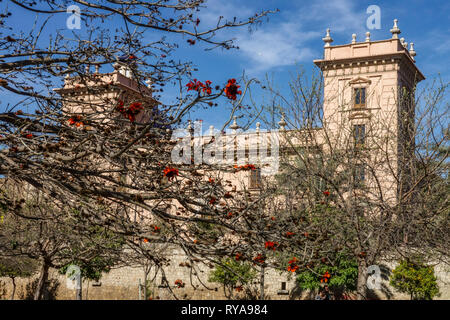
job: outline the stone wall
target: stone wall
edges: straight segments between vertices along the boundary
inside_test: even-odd
[[[207,282],[211,267],[197,262],[193,268],[189,267],[190,263],[182,252],[172,249],[169,253],[171,262],[169,266],[164,267],[164,270],[151,270],[148,279],[152,280],[149,287],[152,299],[174,299],[172,292],[180,299],[226,299],[223,289],[219,284]],[[99,282],[83,281],[82,290],[83,299],[96,300],[108,299],[113,300],[139,300],[139,283],[144,284],[144,274],[143,267],[135,267],[123,267],[114,269],[103,275]],[[314,298],[309,292],[302,292],[295,285],[294,278],[288,279],[286,273],[281,274],[277,271],[270,269],[265,271],[265,290],[266,298],[275,300],[282,299],[303,299]],[[374,290],[369,298],[396,299],[410,299],[407,295],[400,294],[388,285],[388,273],[396,264],[389,263],[382,266],[382,273],[384,277],[382,284],[382,290]],[[75,299],[75,290],[67,288],[67,281],[65,275],[61,275],[55,270],[51,270],[50,278],[56,280],[55,299]],[[441,294],[437,299],[450,299],[450,268],[441,264],[435,267],[435,272],[437,276]],[[31,279],[16,279],[17,288],[15,298],[22,300],[25,296],[25,287],[38,276]],[[7,278],[0,278],[6,288],[6,295],[0,298],[10,298],[11,290],[11,280]],[[234,292],[234,298],[243,298],[247,297],[244,292]],[[258,273],[255,283],[250,286],[257,291],[259,287],[259,275]],[[179,289],[175,284],[176,279],[182,280],[185,286]],[[163,273],[171,287],[161,285]],[[287,290],[281,290],[283,281]],[[0,296],[3,290],[0,286]],[[143,289],[140,297],[143,299]],[[48,298],[53,298],[50,293]]]

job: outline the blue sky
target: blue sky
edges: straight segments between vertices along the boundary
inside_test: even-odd
[[[279,8],[280,12],[270,16],[269,20],[252,33],[244,29],[230,31],[228,34],[235,38],[241,50],[233,51],[221,51],[201,53],[199,48],[192,48],[189,55],[199,67],[199,78],[209,77],[213,80],[239,76],[245,70],[248,75],[263,78],[267,72],[273,76],[277,85],[281,90],[286,89],[291,74],[295,73],[300,64],[308,74],[315,68],[311,60],[323,58],[323,43],[321,39],[325,36],[325,31],[329,26],[333,40],[333,45],[350,43],[352,33],[357,33],[357,41],[364,41],[366,31],[370,31],[372,40],[381,40],[391,38],[390,30],[396,17],[399,21],[398,25],[402,32],[400,36],[415,44],[417,66],[427,78],[424,85],[440,74],[444,80],[449,81],[450,77],[450,1],[365,1],[343,0],[293,1],[283,0],[262,1],[252,0],[243,2],[234,0],[224,1],[209,1],[216,15],[233,16],[237,11],[243,15],[262,9]],[[369,16],[366,12],[368,5],[378,5],[381,10],[381,28],[377,30],[367,30],[366,21]],[[216,112],[205,112],[202,115],[207,122],[220,123],[223,116]]]
[[[450,80],[449,58],[450,54],[450,2],[445,0],[373,1],[339,0],[245,0],[207,0],[208,9],[199,12],[200,28],[215,24],[218,16],[245,18],[263,9],[273,9],[278,8],[280,12],[271,16],[250,33],[246,27],[226,31],[218,37],[235,38],[240,50],[221,50],[205,51],[203,45],[188,46],[185,38],[180,40],[180,48],[174,57],[182,57],[193,62],[199,69],[194,75],[199,80],[211,80],[215,84],[224,84],[228,78],[239,78],[244,71],[249,76],[263,79],[266,74],[270,74],[279,88],[284,91],[291,76],[301,65],[308,75],[314,70],[312,60],[322,58],[323,52],[323,44],[322,39],[328,26],[334,40],[333,45],[350,43],[352,33],[357,33],[357,41],[364,41],[365,31],[370,31],[372,40],[388,39],[392,36],[389,31],[392,27],[394,18],[398,18],[402,36],[408,42],[414,42],[417,54],[416,59],[418,67],[427,78],[425,82],[429,82],[440,73],[445,82]],[[223,123],[227,113],[226,98],[213,110],[198,110],[191,115],[192,119],[203,118],[205,126],[211,124],[218,126]],[[366,12],[368,5],[378,5],[381,10],[381,28],[377,30],[367,30],[366,21],[369,16]],[[32,23],[32,19],[19,15],[14,17],[10,22],[18,28],[28,23]],[[65,28],[65,18],[64,14],[52,21],[55,28]],[[255,92],[256,102],[265,103],[260,92]],[[0,4],[0,8],[8,5],[16,10],[16,6],[7,1]],[[169,102],[172,98],[170,90],[166,90],[165,97]],[[104,24],[113,26],[113,23],[106,21]]]

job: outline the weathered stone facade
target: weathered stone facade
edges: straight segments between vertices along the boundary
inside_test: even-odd
[[[205,265],[196,264],[193,268],[179,265],[188,262],[187,257],[179,250],[173,249],[168,253],[168,257],[171,261],[169,266],[165,267],[164,272],[171,289],[161,286],[162,271],[156,274],[153,270],[147,278],[152,280],[149,288],[152,292],[150,296],[154,299],[175,299],[169,290],[172,290],[178,299],[203,300],[227,299],[224,294],[222,287],[218,284],[208,282],[209,273],[212,269]],[[144,272],[142,267],[124,267],[112,269],[109,273],[104,274],[98,283],[90,281],[83,281],[82,299],[93,300],[134,300],[143,299],[143,289],[139,295],[139,284],[144,284]],[[309,299],[314,298],[314,293],[303,292],[296,287],[294,278],[288,279],[288,274],[271,269],[265,271],[265,289],[266,299],[278,300],[291,299]],[[450,267],[442,264],[437,264],[435,270],[441,294],[437,299],[450,299]],[[57,270],[51,270],[50,279],[56,279],[59,285],[56,290],[56,299],[73,300],[76,296],[75,290],[67,288],[67,281],[65,275],[58,274]],[[394,299],[410,299],[407,295],[398,293],[388,284],[387,273],[383,272],[382,290],[375,290],[369,298]],[[33,279],[16,279],[17,288],[15,298],[24,298],[24,289],[27,283],[31,282]],[[0,278],[6,286],[6,293],[2,299],[10,298],[11,290],[11,280],[7,278]],[[178,288],[174,283],[178,278],[186,284],[183,288]],[[382,270],[391,270],[395,267],[396,263],[387,263]],[[252,285],[259,289],[259,274]],[[236,293],[234,298],[245,298],[244,293]],[[286,290],[281,290],[283,281],[285,282]],[[199,272],[198,279],[193,273]]]

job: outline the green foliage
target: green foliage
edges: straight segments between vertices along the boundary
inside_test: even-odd
[[[209,281],[219,283],[225,286],[234,287],[238,285],[244,285],[248,283],[255,278],[256,272],[250,263],[237,261],[234,259],[229,258],[225,258],[221,260],[222,265],[217,264],[214,270],[210,273]]]
[[[322,284],[327,284],[332,292],[343,292],[356,290],[358,271],[357,261],[349,258],[343,254],[338,254],[333,266],[322,263],[311,269],[307,269],[298,273],[296,280],[300,288],[304,290],[317,290]],[[330,279],[325,282],[323,276],[327,271],[330,275]]]
[[[398,266],[394,269],[389,283],[400,292],[410,294],[411,299],[419,300],[432,300],[435,296],[439,295],[439,290],[434,272],[434,268],[430,266],[426,266],[422,261],[415,262],[406,260],[402,260]]]
[[[114,263],[114,261],[103,257],[98,256],[93,258],[88,261],[83,261],[75,260],[67,264],[58,271],[62,274],[65,274],[67,270],[70,265],[77,265],[80,269],[82,278],[97,281],[101,279],[102,273],[106,273],[110,271],[111,267]]]

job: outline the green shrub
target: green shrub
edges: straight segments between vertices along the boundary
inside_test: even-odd
[[[439,290],[434,272],[434,268],[430,266],[426,266],[422,261],[415,262],[406,260],[402,260],[398,266],[394,269],[390,279],[390,283],[394,288],[403,293],[408,293],[413,300],[432,300],[435,296],[439,295]]]
[[[241,262],[231,258],[225,258],[221,260],[221,264],[217,264],[214,270],[210,273],[209,280],[211,282],[219,283],[223,285],[224,289],[227,289],[231,293],[233,289],[239,286],[242,286],[252,281],[256,276],[256,272],[253,268],[251,264],[247,262]]]
[[[322,285],[326,284],[335,295],[339,295],[345,292],[356,290],[358,271],[358,266],[356,260],[349,258],[345,255],[339,253],[333,265],[321,263],[310,269],[308,269],[298,272],[296,280],[300,288],[304,290],[318,290]],[[323,276],[327,271],[330,276],[329,278],[323,277]]]

